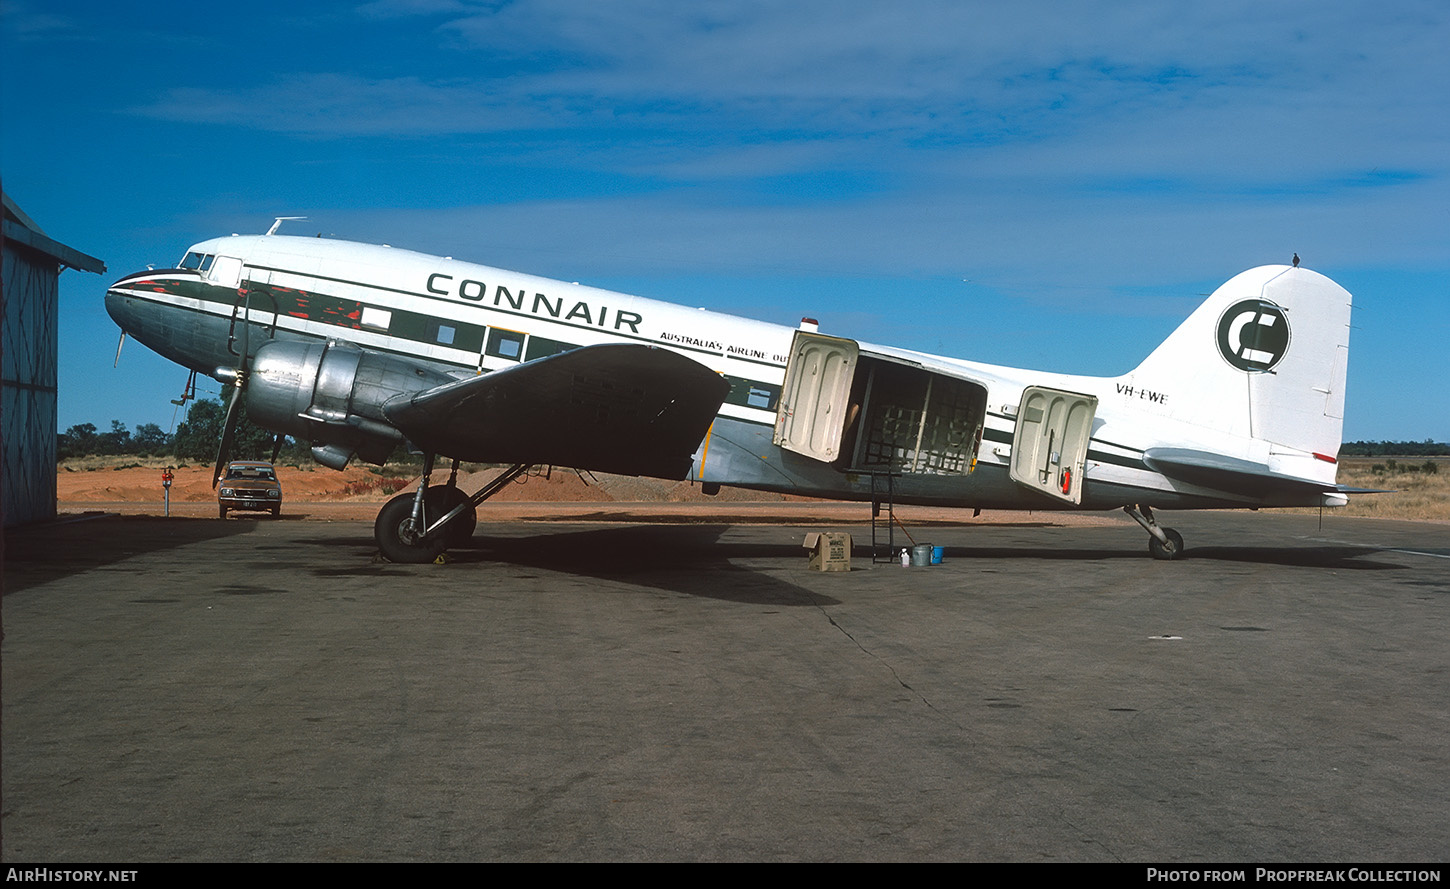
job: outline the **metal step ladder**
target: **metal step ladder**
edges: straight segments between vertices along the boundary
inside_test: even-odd
[[[872,564],[892,563],[896,561],[894,538],[894,478],[901,473],[889,472],[871,472],[871,496]],[[880,538],[881,527],[884,523],[885,529],[884,553],[882,549],[883,543]]]

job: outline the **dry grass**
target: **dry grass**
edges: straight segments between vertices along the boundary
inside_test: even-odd
[[[1388,518],[1412,520],[1450,521],[1450,457],[1353,457],[1341,459],[1337,481],[1341,484],[1358,488],[1392,489],[1391,493],[1369,494],[1350,494],[1349,506],[1331,511],[1336,515]],[[1317,513],[1317,510],[1285,510],[1290,512]],[[1435,471],[1427,471],[1427,462],[1435,467]]]
[[[134,468],[145,468],[159,471],[165,467],[182,468],[193,466],[212,467],[211,461],[189,460],[173,456],[99,455],[64,458],[58,462],[57,473],[77,472],[117,471]],[[309,460],[300,463],[283,458],[278,461],[278,466],[291,466],[309,471],[316,466]]]
[[[57,467],[58,473],[75,472],[116,471],[136,467],[153,468],[159,471],[168,466],[180,468],[196,461],[185,461],[173,456],[154,457],[150,456],[119,455],[91,455],[79,457],[73,457],[60,460]]]

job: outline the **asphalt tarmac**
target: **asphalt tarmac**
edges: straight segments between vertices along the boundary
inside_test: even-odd
[[[947,548],[945,564],[923,569],[870,564],[867,527],[595,523],[487,525],[445,565],[403,566],[376,561],[368,522],[106,518],[16,529],[6,535],[3,612],[3,856],[8,862],[315,861],[698,861],[1445,862],[1450,845],[1450,525],[1281,515],[1159,513],[1187,539],[1184,561],[1154,562],[1136,525],[981,524],[913,532]],[[801,541],[808,530],[848,530],[857,536],[855,571],[809,572]]]

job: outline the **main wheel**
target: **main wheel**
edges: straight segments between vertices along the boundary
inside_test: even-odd
[[[229,508],[224,505],[220,505],[219,508],[220,519],[227,519],[228,509]]]
[[[470,500],[469,496],[456,487],[444,485],[442,486],[431,486],[425,498],[425,503],[430,520],[440,517],[460,505],[465,504]],[[469,506],[452,519],[442,530],[451,547],[462,544],[472,538],[477,522],[476,508]]]
[[[1170,528],[1162,528],[1163,532],[1168,539],[1166,543],[1160,541],[1155,537],[1150,535],[1149,542],[1150,552],[1154,559],[1165,560],[1175,560],[1181,557],[1184,549],[1183,537],[1176,531]]]
[[[375,522],[375,540],[383,556],[394,563],[417,564],[431,562],[447,549],[448,542],[445,535],[439,534],[431,538],[422,536],[421,529],[415,528],[412,516],[414,494],[402,494],[390,500],[380,511]]]

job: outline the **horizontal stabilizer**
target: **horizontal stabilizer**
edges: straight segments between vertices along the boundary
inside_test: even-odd
[[[1211,452],[1184,448],[1151,448],[1144,452],[1144,463],[1153,470],[1173,479],[1222,491],[1258,496],[1271,492],[1278,493],[1291,492],[1309,494],[1339,491],[1335,484],[1295,477],[1276,472],[1267,465]]]
[[[468,461],[545,464],[616,473],[681,479],[688,476],[694,453],[729,391],[729,383],[717,373],[677,353],[644,345],[607,344],[582,348],[389,401],[383,408],[384,415],[413,443],[424,450]]]

